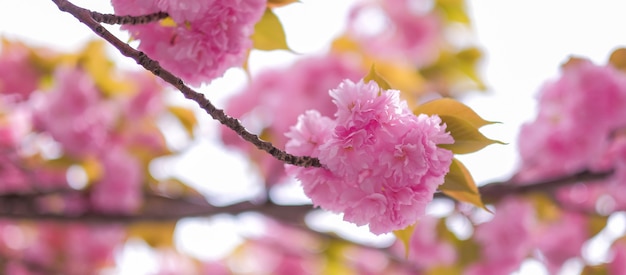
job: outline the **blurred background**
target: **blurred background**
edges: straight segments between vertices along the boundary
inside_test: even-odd
[[[571,56],[585,57],[603,65],[613,49],[626,45],[626,35],[624,35],[626,2],[617,0],[610,1],[532,0],[521,1],[483,0],[468,0],[467,4],[474,34],[472,43],[480,48],[485,55],[480,67],[480,73],[487,86],[487,91],[464,94],[459,98],[485,118],[502,123],[485,127],[482,131],[488,137],[506,142],[509,145],[492,145],[477,153],[460,156],[479,184],[508,179],[515,171],[517,163],[517,133],[521,124],[535,116],[535,94],[546,80],[556,76],[560,65]],[[184,155],[161,159],[152,163],[151,172],[156,178],[174,176],[195,187],[217,205],[225,205],[257,197],[262,190],[262,179],[243,153],[223,146],[216,123],[198,110],[199,123],[195,140],[190,140],[177,130],[165,135],[170,148],[184,149]],[[284,68],[309,55],[326,52],[331,41],[345,29],[349,9],[356,1],[318,0],[303,0],[298,3],[275,9],[285,28],[288,44],[293,51],[252,52],[248,69],[253,76],[267,68]],[[97,38],[85,27],[68,14],[60,12],[51,1],[37,0],[0,1],[0,36],[35,46],[49,47],[63,51],[79,50],[89,41]],[[260,222],[253,214],[236,217],[219,215],[211,218],[184,219],[179,222],[175,234],[177,248],[196,257],[206,260],[217,259],[234,248],[243,241],[242,235],[258,234],[255,230]],[[387,246],[395,239],[390,235],[373,236],[367,228],[359,228],[342,221],[340,216],[324,213],[317,213],[309,219],[312,228],[324,231],[335,231],[345,238],[375,246]],[[199,89],[218,107],[223,107],[228,99],[246,86],[248,79],[242,69],[230,69],[224,76]],[[144,242],[131,242],[119,252],[120,274],[149,273],[156,260]],[[270,194],[275,202],[287,204],[309,203],[296,182],[291,182],[273,189]],[[71,1],[78,5],[105,13],[113,11],[108,1]],[[124,68],[138,69],[135,63],[109,48],[111,57]],[[537,262],[531,262],[521,269],[524,274],[547,273]],[[618,216],[610,224],[616,232],[624,231],[624,217]],[[195,106],[173,92],[168,100],[191,107]],[[114,27],[108,28],[124,40],[129,40],[128,34]],[[446,211],[444,206],[433,205],[429,212]]]

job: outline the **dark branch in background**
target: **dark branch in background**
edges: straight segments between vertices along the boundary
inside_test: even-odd
[[[188,86],[179,78],[163,68],[154,60],[150,58],[142,52],[134,49],[120,40],[93,19],[91,11],[77,6],[65,0],[51,0],[58,6],[60,10],[71,14],[81,22],[87,26],[95,33],[107,41],[116,48],[124,55],[133,59],[147,70],[177,88],[186,98],[194,101],[214,119],[236,132],[245,140],[253,144],[258,148],[267,152],[277,159],[285,163],[303,167],[321,167],[319,160],[308,156],[295,156],[277,148],[272,143],[261,140],[258,136],[247,131],[238,120],[225,114],[223,110],[217,108],[202,94],[195,91]]]
[[[478,189],[484,202],[490,203],[488,202],[496,201],[510,195],[518,195],[536,192],[543,192],[545,193],[553,191],[557,188],[577,183],[584,182],[587,184],[598,182],[611,176],[614,172],[613,170],[598,172],[594,172],[587,170],[582,171],[574,174],[552,179],[530,183],[521,183],[514,180],[510,180],[503,182],[496,182],[485,185]]]
[[[48,195],[34,196],[11,195],[5,194],[0,199],[0,218],[5,218],[23,220],[34,220],[39,221],[46,220],[68,222],[108,223],[106,224],[116,223],[120,224],[147,221],[176,221],[183,218],[194,217],[207,217],[219,214],[228,214],[235,215],[247,212],[258,212],[281,221],[296,224],[303,223],[305,215],[314,208],[309,205],[278,205],[271,202],[256,204],[247,201],[231,205],[220,207],[213,206],[205,201],[193,200],[185,198],[169,198],[153,194],[145,196],[142,208],[138,212],[126,214],[106,213],[88,209],[81,213],[58,213],[41,209],[41,199],[45,200]],[[72,191],[65,194],[77,194],[83,196],[88,196],[82,191]]]
[[[101,23],[110,24],[134,25],[151,23],[152,22],[156,22],[169,16],[166,12],[159,12],[145,15],[141,16],[129,16],[131,15],[124,16],[120,16],[112,14],[104,14],[93,11],[89,11],[91,12],[91,17],[96,21]]]
[[[277,205],[270,201],[259,204],[248,202],[243,202],[227,206],[217,207],[210,204],[202,198],[170,198],[155,194],[149,194],[145,196],[142,209],[136,213],[128,214],[113,214],[87,210],[80,214],[57,213],[41,211],[39,202],[47,197],[70,194],[89,195],[82,191],[72,190],[50,190],[49,192],[41,191],[31,194],[0,194],[0,218],[24,219],[29,220],[44,220],[116,223],[129,223],[141,221],[173,221],[188,217],[206,217],[219,214],[228,214],[235,215],[246,212],[256,212],[292,224],[302,224],[306,215],[316,209],[309,205]],[[521,183],[511,180],[486,184],[478,189],[486,203],[493,203],[507,196],[525,194],[534,192],[549,193],[561,187],[580,182],[595,183],[612,175],[612,171],[595,173],[588,171],[585,171],[555,179],[533,183]],[[441,193],[437,193],[434,197],[449,198]]]
[[[514,177],[506,181],[500,182],[494,182],[486,184],[478,188],[483,202],[486,203],[492,203],[500,200],[507,196],[526,194],[536,192],[549,193],[561,187],[577,183],[583,182],[587,184],[599,183],[600,180],[604,180],[611,176],[614,172],[613,170],[598,172],[594,172],[587,170],[583,170],[583,171],[573,174],[547,180],[526,183],[517,181]],[[435,198],[450,198],[443,193],[439,192],[435,194]]]

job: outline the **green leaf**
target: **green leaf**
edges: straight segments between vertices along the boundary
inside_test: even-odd
[[[195,115],[193,111],[189,109],[183,107],[177,106],[169,106],[168,108],[169,112],[173,114],[181,123],[191,138],[192,136],[193,138],[193,130],[194,128],[197,124],[197,120]]]
[[[368,74],[363,78],[364,83],[367,83],[371,81],[375,81],[381,89],[386,90],[392,89],[391,88],[391,87],[385,79],[376,72],[375,66],[373,63]]]
[[[286,41],[286,36],[281,22],[271,9],[267,8],[261,19],[255,26],[254,33],[251,37],[255,49],[268,51],[273,50],[290,50]]]
[[[405,250],[405,258],[408,259],[409,251],[409,244],[411,237],[414,232],[415,227],[415,223],[403,229],[393,231],[393,233],[396,237],[399,240],[403,243]]]
[[[474,127],[479,128],[486,125],[493,124],[499,122],[494,122],[485,120],[479,116],[476,112],[466,105],[456,100],[449,98],[442,98],[427,102],[417,107],[414,111],[415,114],[419,114],[421,113],[431,115],[447,115],[452,116],[463,119],[470,123]]]
[[[441,121],[447,125],[446,130],[450,132],[455,141],[453,144],[441,144],[440,147],[451,151],[456,154],[466,154],[475,152],[493,143],[505,144],[503,142],[486,138],[481,132],[469,122],[463,119],[454,116],[446,115],[440,115]]]
[[[489,211],[482,201],[478,188],[472,177],[466,167],[457,159],[453,159],[450,168],[449,172],[445,177],[444,183],[439,188],[443,193],[459,201],[466,202],[474,205]]]

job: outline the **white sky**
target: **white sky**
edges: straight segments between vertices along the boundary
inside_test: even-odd
[[[516,136],[521,123],[534,117],[534,96],[544,81],[557,75],[559,66],[571,55],[587,57],[598,63],[605,63],[610,53],[615,47],[626,46],[626,15],[626,1],[620,0],[468,0],[470,11],[474,16],[473,20],[478,43],[487,55],[484,65],[484,77],[491,90],[486,94],[474,94],[465,98],[465,102],[485,118],[503,123],[486,127],[483,132],[489,137],[510,143],[506,146],[493,145],[478,153],[461,157],[479,183],[506,178],[514,171],[517,159],[516,152]],[[24,0],[18,1],[0,0],[0,36],[24,40],[37,45],[56,47],[63,49],[77,49],[94,36],[72,16],[60,12],[52,2],[47,0]],[[213,122],[206,122],[199,132],[206,136],[188,156],[176,170],[159,171],[164,174],[173,173],[181,175],[208,191],[223,195],[246,192],[254,195],[254,179],[248,178],[250,167],[241,164],[242,156],[222,149],[216,139]],[[295,4],[277,12],[285,26],[289,44],[296,52],[305,53],[316,52],[324,48],[341,27],[349,3],[354,1],[324,0],[301,0],[302,4]],[[218,106],[222,106],[227,95],[243,86],[244,76],[240,71],[230,70],[225,77],[202,89]],[[291,63],[296,57],[283,51],[254,55],[252,70],[257,71],[265,66]],[[106,12],[111,12],[109,2],[104,0],[81,0],[74,3]],[[125,60],[112,51],[114,56],[128,66],[135,66],[132,61]],[[536,264],[527,265],[529,274],[536,274]],[[194,224],[200,230],[208,230],[204,225]],[[285,188],[289,193],[298,188]]]

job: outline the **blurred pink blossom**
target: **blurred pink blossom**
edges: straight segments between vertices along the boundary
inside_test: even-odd
[[[251,130],[261,133],[262,137],[269,140],[280,149],[285,146],[287,139],[284,135],[297,120],[298,116],[307,110],[316,110],[326,116],[331,116],[336,109],[332,103],[328,91],[338,85],[343,79],[359,80],[366,72],[348,57],[332,54],[327,56],[302,59],[286,69],[279,69],[265,70],[255,77],[249,87],[230,99],[225,110],[227,114],[241,119]],[[267,184],[271,185],[281,182],[284,177],[284,164],[241,139],[235,132],[225,127],[220,127],[224,143],[248,152],[258,164]]]
[[[521,263],[530,253],[533,247],[533,229],[536,223],[536,219],[533,206],[528,202],[521,199],[513,198],[506,198],[497,205],[494,218],[490,221],[477,226],[474,233],[474,239],[482,246],[481,255],[482,261],[474,264],[469,267],[465,274],[509,274],[518,269]]]
[[[141,167],[136,159],[121,149],[119,148],[109,148],[106,154],[100,156],[104,168],[102,178],[96,182],[91,190],[91,200],[93,208],[99,211],[113,213],[129,213],[138,209],[143,199],[142,185],[143,177]]]
[[[30,50],[22,44],[2,41],[0,56],[0,95],[9,97],[9,101],[22,101],[27,100],[32,92],[38,87],[41,74],[30,61]]]
[[[626,76],[610,66],[597,66],[586,60],[579,60],[575,59],[563,67],[562,75],[557,79],[546,84],[540,92],[539,105],[539,113],[535,121],[523,125],[519,137],[519,148],[522,159],[520,179],[525,180],[534,180],[549,177],[554,177],[574,173],[584,169],[593,168],[596,162],[600,161],[605,152],[609,148],[612,134],[617,130],[626,126]]]
[[[110,129],[114,123],[115,113],[111,106],[104,103],[91,77],[85,72],[79,69],[65,68],[59,68],[55,73],[54,79],[56,84],[50,91],[43,95],[34,113],[34,124],[37,129],[48,133],[61,144],[65,152],[77,157],[100,152],[106,149]]]
[[[409,246],[409,260],[419,266],[419,267],[428,268],[445,265],[452,265],[457,259],[457,254],[454,246],[448,242],[441,240],[437,233],[437,225],[438,219],[428,216],[423,216],[418,222],[410,239]]]
[[[588,238],[589,233],[587,229],[589,221],[583,215],[576,213],[565,212],[554,221],[548,221],[543,223],[536,228],[535,237],[536,246],[541,253],[543,260],[551,274],[557,274],[559,270],[568,259],[580,256],[583,244]]]
[[[247,51],[252,47],[252,42],[248,37],[253,33],[255,24],[261,18],[266,6],[266,0],[242,0],[238,1],[220,0],[209,1],[141,0],[111,0],[117,15],[143,15],[160,11],[167,12],[174,21],[177,26],[167,26],[158,22],[142,25],[124,26],[123,28],[129,31],[134,39],[140,40],[139,49],[158,61],[163,67],[180,77],[186,82],[192,85],[198,85],[209,82],[213,79],[221,76],[230,67],[242,65]]]
[[[383,58],[416,63],[420,66],[427,65],[436,60],[442,41],[443,23],[439,15],[432,11],[428,0],[380,0],[367,3],[363,3],[354,7],[350,14],[349,21],[350,32],[360,43],[363,48],[373,55]],[[373,22],[379,23],[371,18],[375,14],[379,15],[383,25],[375,29],[379,31],[366,29],[372,27]],[[358,24],[365,22],[368,24]]]
[[[285,145],[288,152],[296,154],[308,153],[319,158],[324,168],[288,167],[288,172],[301,180],[305,192],[316,205],[331,211],[344,213],[344,220],[360,225],[369,224],[371,232],[379,234],[401,229],[416,222],[424,213],[424,209],[449,170],[453,155],[450,151],[437,147],[438,144],[450,144],[455,142],[437,116],[413,115],[404,102],[399,100],[399,90],[383,90],[373,81],[366,83],[346,80],[330,93],[338,109],[333,120],[322,118],[317,111],[309,111],[299,118],[297,124],[286,134],[291,140]]]

